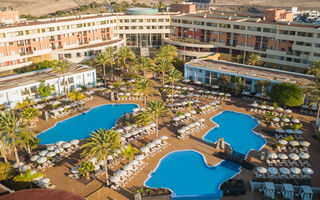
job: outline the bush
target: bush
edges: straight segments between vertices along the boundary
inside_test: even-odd
[[[271,97],[272,101],[277,102],[277,104],[285,106],[295,107],[296,106],[301,106],[303,103],[303,91],[301,87],[299,85],[290,83],[279,83],[275,85],[274,85],[271,90]]]

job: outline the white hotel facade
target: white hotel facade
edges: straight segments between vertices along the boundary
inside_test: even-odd
[[[75,66],[71,69],[65,73],[66,86],[62,85],[63,76],[49,69],[26,73],[3,77],[0,78],[0,105],[3,104],[7,107],[13,108],[17,103],[27,99],[38,99],[42,98],[38,95],[38,88],[43,80],[46,85],[54,86],[55,90],[52,94],[52,96],[58,96],[64,93],[64,86],[70,91],[81,87],[82,86],[91,87],[95,86],[96,82],[96,71],[94,68],[83,65],[79,66]]]

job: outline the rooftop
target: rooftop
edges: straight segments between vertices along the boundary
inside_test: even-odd
[[[47,80],[51,80],[60,77],[60,75],[52,70],[53,69],[45,69],[47,70],[42,70],[31,72],[20,74],[5,77],[1,77],[0,80],[0,91],[3,90],[20,87],[21,86],[37,83],[43,80],[45,81]],[[83,65],[79,66],[75,66],[65,73],[65,76],[94,70],[94,68],[86,66],[87,65]]]
[[[220,15],[214,15],[212,13],[208,14],[191,14],[183,15],[185,14],[176,15],[184,18],[185,17],[203,18],[210,19],[221,20],[225,20],[243,22],[248,22],[264,24],[279,25],[288,26],[299,27],[316,29],[320,28],[320,24],[315,24],[307,23],[297,22],[277,21],[272,21],[264,20],[263,17],[259,16],[241,14],[237,15],[238,14],[228,15],[224,15],[226,14]]]
[[[49,189],[28,189],[26,190],[22,190],[11,193],[0,197],[0,200],[22,200],[26,199],[39,200],[45,200],[43,199],[50,200],[57,200],[55,199],[64,200],[84,200],[84,198],[70,192],[65,191],[61,190]]]
[[[91,44],[81,46],[68,49],[64,49],[65,51],[72,50],[87,49],[91,48],[102,47],[109,44],[113,44],[121,41],[122,40],[124,39],[117,39],[115,40],[107,41]]]
[[[223,61],[220,61],[208,59],[197,59],[191,61],[185,64],[188,65],[202,67],[219,71],[227,72],[244,75],[245,76],[253,76],[272,81],[283,82],[289,82],[296,83],[302,85],[308,85],[312,82],[313,76],[309,75],[286,71],[261,67],[242,64]]]

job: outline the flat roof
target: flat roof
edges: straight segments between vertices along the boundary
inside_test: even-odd
[[[66,191],[54,189],[27,189],[23,190],[17,191],[14,192],[0,197],[0,200],[24,200],[28,199],[33,200],[58,200],[56,199],[63,200],[83,200],[85,199],[76,194]]]
[[[115,40],[102,42],[91,44],[86,45],[78,47],[76,47],[68,49],[63,49],[63,51],[74,50],[85,49],[98,47],[103,46],[110,44],[113,44],[121,41],[123,39],[117,39]]]
[[[47,70],[42,70],[31,72],[13,75],[11,76],[1,77],[0,80],[0,91],[19,87],[36,83],[38,83],[43,80],[45,81],[47,80],[51,80],[60,77],[60,75],[52,70],[53,69],[45,69]],[[78,66],[80,65],[76,66],[73,66],[70,70],[65,73],[65,76],[67,76],[84,72],[95,70],[94,68],[84,65]]]
[[[20,22],[24,20],[22,20],[18,23],[7,25],[0,25],[0,29],[11,28],[20,27],[24,27],[36,25],[45,24],[49,24],[72,21],[81,20],[91,19],[107,17],[111,17],[114,15],[101,15],[87,16],[83,16],[79,15],[81,16],[73,16],[67,17],[55,18],[41,19],[32,21]]]
[[[186,17],[200,18],[207,19],[226,20],[230,21],[249,22],[260,24],[268,24],[279,25],[288,26],[299,27],[316,29],[320,28],[320,25],[316,24],[306,23],[296,22],[278,21],[274,21],[264,20],[262,19],[264,18],[250,15],[247,16],[243,15],[231,16],[233,15],[212,15],[212,13],[210,14],[192,14],[182,15],[184,14],[177,15],[175,16]]]
[[[201,67],[218,71],[225,72],[247,76],[255,77],[272,81],[283,82],[290,82],[295,83],[306,86],[312,83],[313,76],[309,75],[286,71],[261,67],[242,64],[223,61],[214,60],[210,59],[195,59],[185,64],[187,65]]]

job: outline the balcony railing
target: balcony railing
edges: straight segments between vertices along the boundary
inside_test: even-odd
[[[213,41],[205,42],[200,42],[199,40],[190,38],[181,38],[174,36],[170,36],[170,39],[174,41],[186,43],[201,44],[207,45],[210,44],[214,44],[214,42]]]

